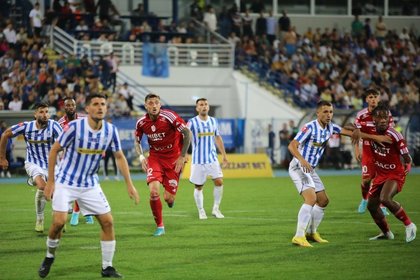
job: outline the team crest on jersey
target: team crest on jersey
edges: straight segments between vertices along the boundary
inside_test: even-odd
[[[156,127],[153,125],[152,124],[151,129],[154,133],[156,131]]]

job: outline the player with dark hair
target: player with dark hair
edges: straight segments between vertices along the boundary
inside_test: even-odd
[[[362,180],[361,187],[362,199],[359,205],[358,210],[359,213],[365,213],[368,201],[368,195],[371,182],[375,175],[375,166],[373,162],[373,158],[369,140],[362,140],[362,153],[360,151],[358,142],[353,145],[356,159],[361,162],[362,168]],[[365,91],[364,95],[367,107],[361,110],[357,113],[354,125],[356,128],[353,135],[357,137],[359,132],[362,132],[370,134],[375,131],[375,127],[373,123],[372,112],[377,105],[380,99],[380,93],[378,89],[370,88]],[[389,123],[392,127],[393,123],[393,119],[390,113]],[[387,215],[386,207],[382,207],[382,211]]]
[[[64,107],[65,115],[57,121],[63,129],[66,126],[72,121],[77,119],[87,117],[84,115],[80,114],[76,112],[76,101],[71,97],[66,97],[64,100]],[[73,205],[72,215],[70,220],[70,224],[73,226],[77,226],[79,222],[79,217],[80,209],[77,202],[78,201],[74,201],[74,207]],[[85,218],[87,224],[93,224],[94,222],[93,217],[88,215]]]
[[[86,109],[88,117],[70,122],[58,139],[52,146],[49,158],[48,179],[44,193],[47,200],[52,198],[53,220],[49,230],[47,241],[47,253],[38,271],[40,278],[46,278],[55,259],[55,253],[61,237],[61,230],[67,221],[68,203],[77,200],[83,213],[96,216],[101,228],[102,277],[119,278],[123,277],[115,269],[112,263],[116,245],[112,214],[111,209],[106,197],[101,188],[97,172],[104,152],[109,146],[113,150],[119,167],[124,178],[129,196],[138,204],[139,196],[132,182],[127,161],[121,149],[117,128],[104,120],[107,110],[107,105],[105,96],[98,94],[91,94],[86,99]],[[64,148],[64,157],[59,163],[57,175],[54,177],[54,166],[57,160],[58,152]]]
[[[5,156],[6,150],[6,146],[8,139],[15,137],[19,135],[23,135],[26,145],[26,150],[25,169],[29,177],[28,181],[31,185],[35,185],[37,189],[35,196],[36,220],[35,231],[39,232],[43,232],[44,228],[44,211],[46,203],[44,195],[44,190],[48,176],[47,170],[49,165],[48,160],[48,156],[54,142],[62,131],[62,129],[59,123],[50,119],[49,110],[49,105],[46,103],[36,103],[34,115],[35,120],[27,122],[23,122],[15,125],[9,128],[2,134],[0,142],[0,167],[8,169],[8,162]]]
[[[135,146],[140,158],[142,168],[147,174],[147,182],[150,192],[150,205],[157,227],[154,236],[162,236],[165,232],[162,211],[162,205],[160,197],[160,185],[162,184],[164,188],[164,198],[169,207],[173,207],[174,202],[178,187],[180,174],[187,159],[187,151],[190,144],[190,131],[181,117],[176,113],[170,110],[165,109],[161,109],[160,97],[152,93],[145,96],[145,106],[147,113],[137,121],[135,130],[136,140]],[[146,135],[150,148],[150,153],[147,159],[143,154],[143,150],[141,146],[142,135]]]
[[[392,144],[385,143],[381,145],[371,141],[370,145],[376,170],[376,174],[369,192],[369,196],[368,209],[374,221],[382,231],[379,235],[372,238],[369,240],[386,239],[394,239],[394,236],[390,229],[385,217],[380,209],[380,203],[386,206],[393,215],[405,225],[406,237],[406,242],[410,242],[414,240],[416,236],[416,225],[412,222],[400,203],[393,199],[396,194],[401,192],[407,175],[411,168],[411,158],[403,136],[393,128],[389,126],[390,113],[388,107],[384,104],[380,104],[372,111],[372,115],[376,130],[376,134],[381,135],[388,135],[392,140]]]

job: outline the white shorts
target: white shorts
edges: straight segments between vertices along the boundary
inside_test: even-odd
[[[56,182],[52,202],[52,207],[53,211],[63,212],[67,212],[69,203],[77,200],[79,206],[81,211],[85,215],[98,215],[105,214],[111,211],[111,208],[104,193],[103,192],[99,184],[97,186],[88,188],[81,188],[73,187],[62,184]]]
[[[306,173],[303,171],[299,162],[295,157],[290,163],[289,168],[289,174],[297,189],[300,195],[304,190],[305,190],[309,188],[314,188],[316,193],[325,190],[325,188],[323,183],[318,175],[314,169],[311,173]]]
[[[223,178],[223,173],[221,169],[220,165],[218,161],[215,161],[215,162],[207,164],[192,164],[191,167],[190,182],[196,185],[204,185],[205,182],[207,178],[207,176],[211,176],[211,179]]]
[[[43,177],[45,181],[47,181],[48,175],[48,169],[44,169],[37,165],[33,163],[29,162],[25,162],[25,164],[24,166],[27,173],[29,177],[31,177],[34,181],[37,176],[41,176]]]

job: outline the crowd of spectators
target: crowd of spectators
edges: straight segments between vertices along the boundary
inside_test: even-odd
[[[267,83],[274,88],[279,89],[296,104],[302,108],[313,108],[320,99],[332,101],[337,108],[346,109],[361,109],[363,105],[363,91],[370,87],[381,88],[381,99],[389,102],[394,114],[409,114],[419,110],[420,67],[420,38],[415,36],[414,31],[403,28],[400,32],[388,28],[383,18],[379,16],[374,26],[369,17],[362,23],[357,15],[346,33],[333,28],[324,28],[310,27],[306,30],[296,30],[285,10],[280,17],[275,17],[270,11],[264,12],[263,7],[253,7],[260,11],[259,16],[254,22],[249,18],[250,8],[241,13],[235,4],[229,8],[223,8],[218,17],[218,29],[235,47],[235,66],[239,69],[244,69],[256,73],[259,80]]]
[[[67,97],[75,98],[79,110],[83,110],[85,98],[90,92],[103,93],[110,97],[111,104],[109,114],[116,116],[129,115],[133,108],[133,95],[127,84],[117,86],[116,79],[116,73],[118,72],[119,60],[113,53],[90,60],[86,55],[80,59],[72,55],[58,54],[48,46],[49,37],[45,35],[45,26],[41,26],[41,30],[36,30],[32,19],[30,22],[33,28],[26,31],[26,27],[20,26],[16,32],[15,23],[9,18],[1,17],[0,22],[0,75],[1,79],[0,94],[0,110],[9,110],[16,111],[32,109],[36,102],[44,101],[50,104],[50,113],[59,118],[63,111],[63,100]],[[34,14],[32,11],[39,11],[39,5],[35,4],[32,10],[29,14]]]

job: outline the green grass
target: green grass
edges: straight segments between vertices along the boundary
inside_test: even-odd
[[[135,181],[141,196],[141,204],[135,207],[127,194],[123,183],[103,182],[103,188],[112,206],[117,238],[117,249],[114,259],[114,266],[128,279],[420,279],[420,238],[409,244],[405,242],[404,226],[392,216],[387,216],[395,236],[395,241],[367,241],[371,237],[380,232],[368,214],[359,215],[356,211],[360,198],[359,176],[323,176],[330,200],[323,223],[319,229],[323,237],[329,240],[330,244],[314,244],[314,248],[303,248],[292,246],[291,241],[295,231],[297,213],[302,201],[289,178],[257,179],[226,179],[222,210],[226,219],[211,218],[212,188],[209,181],[205,189],[205,205],[209,220],[199,221],[193,198],[193,187],[186,181],[182,181],[174,209],[164,208],[166,235],[158,238],[151,236],[155,228],[148,201],[148,191],[144,181]],[[45,254],[46,234],[38,234],[33,231],[35,219],[34,208],[34,190],[21,184],[5,185],[0,186],[0,279],[38,279],[37,270]],[[78,227],[69,227],[58,248],[56,260],[48,277],[52,279],[100,279],[101,258],[99,242],[99,225],[85,225],[82,219]],[[396,200],[401,202],[413,221],[420,225],[419,183],[420,175],[410,175],[402,193],[396,196]],[[46,219],[47,228],[51,221],[50,208],[48,204]]]

